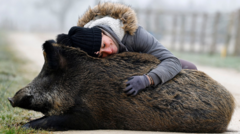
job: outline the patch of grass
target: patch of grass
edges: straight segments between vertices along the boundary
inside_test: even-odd
[[[240,71],[240,57],[235,57],[229,56],[224,58],[222,57],[218,54],[211,55],[207,54],[190,53],[188,52],[180,52],[172,51],[173,54],[180,59],[186,60],[192,62],[196,64],[209,66],[216,67],[225,68],[234,69],[238,71]]]
[[[24,110],[19,108],[13,108],[8,101],[7,97],[13,97],[16,92],[17,91],[28,84],[33,78],[30,78],[26,77],[26,74],[31,73],[36,73],[28,71],[30,70],[26,70],[22,67],[29,61],[26,61],[17,57],[14,52],[9,48],[9,44],[7,43],[6,38],[4,34],[0,33],[0,133],[11,134],[15,134],[42,133],[49,133],[45,131],[32,130],[34,129],[26,130],[21,128],[22,125],[28,122],[33,118],[37,118],[40,114],[33,111]],[[33,74],[31,75],[27,75],[29,76],[33,76]]]

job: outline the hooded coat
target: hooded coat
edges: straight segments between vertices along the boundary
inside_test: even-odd
[[[124,51],[135,52],[145,53],[153,55],[158,58],[161,62],[157,67],[149,72],[148,75],[151,76],[154,82],[155,86],[159,84],[163,84],[178,74],[182,69],[180,61],[155,38],[142,27],[137,24],[137,19],[136,14],[133,9],[123,4],[106,2],[107,3],[100,3],[93,8],[89,8],[83,15],[83,16],[79,18],[77,25],[81,27],[88,27],[90,28],[96,26],[108,32],[115,40],[118,44],[119,49],[119,53]]]

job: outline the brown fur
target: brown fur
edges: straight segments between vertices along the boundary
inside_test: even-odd
[[[235,105],[233,97],[229,91],[228,91],[220,84],[201,71],[189,70],[183,70],[175,77],[163,85],[159,85],[153,89],[151,87],[141,92],[135,97],[128,96],[122,91],[126,86],[124,82],[129,77],[135,75],[141,75],[145,74],[158,65],[159,61],[153,55],[126,52],[105,58],[94,58],[89,56],[84,52],[78,49],[64,46],[51,46],[51,43],[44,46],[46,54],[46,61],[42,70],[29,86],[20,90],[12,99],[15,106],[36,110],[36,108],[46,110],[44,111],[39,110],[48,116],[28,123],[25,127],[29,126],[33,128],[50,129],[58,130],[63,129],[116,129],[133,130],[156,131],[193,132],[225,132],[231,119]],[[34,99],[22,101],[24,94],[32,94]],[[51,66],[55,67],[56,63],[59,68],[51,69]],[[30,105],[23,107],[23,102]],[[65,64],[61,63],[63,57]],[[56,62],[54,64],[49,62]]]
[[[138,27],[137,23],[137,18],[134,10],[132,9],[128,6],[122,4],[116,3],[107,2],[105,3],[100,3],[92,9],[90,8],[85,12],[83,16],[79,18],[78,23],[77,25],[81,27],[82,27],[90,21],[94,19],[95,17],[100,16],[110,16],[116,19],[120,19],[123,23],[124,26],[121,28],[123,28],[125,32],[129,33],[130,35],[134,35],[135,32]]]

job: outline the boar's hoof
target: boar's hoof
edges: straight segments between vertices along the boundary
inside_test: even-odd
[[[31,127],[30,123],[27,123],[21,127],[24,129],[30,129]]]

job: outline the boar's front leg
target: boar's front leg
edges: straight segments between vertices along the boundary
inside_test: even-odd
[[[91,122],[88,121],[90,120],[83,120],[77,116],[75,115],[61,115],[57,116],[45,116],[43,117],[29,122],[24,125],[23,124],[23,128],[29,129],[28,128],[38,129],[49,130],[55,131],[72,130],[83,130],[96,129]]]

